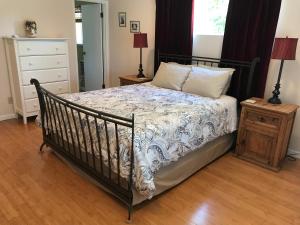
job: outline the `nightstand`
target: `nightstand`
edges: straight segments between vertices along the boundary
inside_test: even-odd
[[[138,84],[152,81],[152,78],[147,77],[143,78],[137,78],[137,75],[124,75],[126,76],[121,76],[119,77],[120,81],[120,84],[121,86],[128,85]]]
[[[241,117],[240,119],[237,143],[235,152],[237,157],[241,158],[272,170],[278,171],[280,168],[280,164],[286,155],[290,137],[292,130],[294,121],[298,107],[297,105],[289,104],[273,105],[262,99],[256,98],[251,98],[257,102],[253,103],[248,103],[245,101],[241,103],[242,107]]]

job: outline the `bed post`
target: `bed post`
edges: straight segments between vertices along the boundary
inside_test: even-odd
[[[40,107],[41,121],[43,136],[43,142],[40,147],[40,153],[43,149],[43,148],[46,144],[44,140],[44,139],[46,135],[45,124],[46,108],[45,101],[43,95],[41,91],[41,87],[39,81],[35,79],[31,79],[30,82],[33,85],[35,85],[38,97]]]
[[[132,191],[133,175],[134,157],[134,118],[135,118],[133,113],[132,116],[132,141],[131,139],[132,144],[131,151],[131,162],[130,167],[129,184],[129,190],[131,190],[131,194],[129,203],[128,208],[128,221],[126,222],[131,223],[132,221],[132,215],[131,217],[133,206],[133,196]]]

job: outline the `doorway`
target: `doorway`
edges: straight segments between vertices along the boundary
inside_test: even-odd
[[[106,43],[105,39],[106,35],[106,31],[105,27],[106,23],[105,16],[105,9],[107,6],[104,1],[98,0],[75,0],[75,13],[76,33],[77,49],[78,61],[79,83],[79,90],[80,92],[96,90],[102,89],[106,87],[106,79],[107,81],[106,72]]]

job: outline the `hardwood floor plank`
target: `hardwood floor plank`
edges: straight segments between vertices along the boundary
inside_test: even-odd
[[[230,153],[200,171],[183,183],[167,192],[135,208],[134,211],[132,224],[153,225],[178,225],[184,224],[191,225],[300,225],[300,165],[299,161],[294,162],[286,161],[279,173],[270,171],[236,158]],[[62,161],[48,148],[42,155],[38,150],[42,140],[41,131],[33,121],[23,126],[22,121],[14,120],[0,122],[0,224],[7,225],[63,225],[67,224],[78,225],[100,225],[126,224],[127,208],[121,202],[100,189],[88,180],[75,172]]]

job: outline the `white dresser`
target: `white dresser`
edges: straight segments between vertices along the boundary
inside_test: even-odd
[[[38,115],[39,109],[39,104],[36,91],[34,86],[30,84],[30,79],[34,78],[38,80],[44,88],[55,94],[70,93],[70,76],[69,67],[68,44],[66,39],[40,38],[5,38],[5,46],[9,72],[10,78],[10,83],[12,94],[14,108],[16,113],[20,114],[23,118],[24,124],[27,124],[27,117]]]

